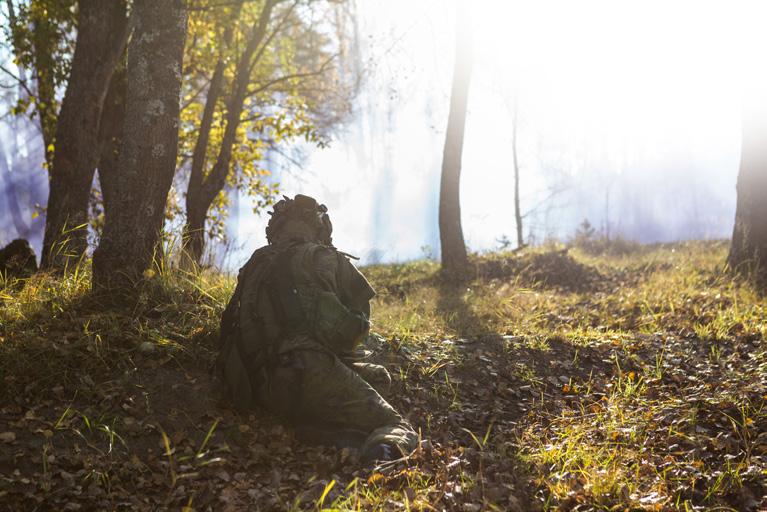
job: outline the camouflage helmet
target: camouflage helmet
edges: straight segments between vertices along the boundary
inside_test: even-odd
[[[286,196],[275,204],[272,212],[268,212],[271,217],[266,228],[266,236],[269,243],[273,243],[292,225],[296,225],[292,221],[302,224],[312,232],[316,241],[328,245],[332,245],[332,224],[327,213],[327,208],[324,204],[320,204],[313,198],[302,194],[298,194],[292,199]]]

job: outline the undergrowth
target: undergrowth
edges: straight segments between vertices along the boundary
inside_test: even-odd
[[[460,286],[443,279],[436,263],[425,261],[363,268],[378,294],[373,303],[373,328],[382,337],[368,347],[394,377],[393,405],[408,416],[425,441],[410,458],[370,471],[361,470],[350,453],[303,447],[263,413],[240,415],[215,400],[209,369],[215,357],[219,317],[234,287],[234,278],[210,271],[187,273],[157,264],[129,307],[114,307],[89,293],[90,273],[87,262],[64,276],[38,274],[23,284],[0,280],[0,402],[9,405],[0,412],[0,441],[14,448],[0,462],[0,481],[16,485],[0,492],[10,503],[50,505],[57,499],[84,500],[85,489],[98,490],[90,506],[113,508],[122,500],[135,506],[213,510],[222,508],[382,510],[680,509],[756,510],[767,505],[767,394],[765,345],[767,302],[747,284],[725,273],[726,242],[692,242],[657,246],[621,245],[620,250],[551,246],[471,257],[472,279]],[[56,466],[77,457],[76,469]],[[92,447],[102,458],[84,457]]]
[[[0,379],[5,384],[0,392],[0,398],[46,389],[53,382],[66,384],[86,376],[92,381],[96,375],[103,377],[132,365],[131,354],[139,350],[148,352],[160,347],[171,347],[179,354],[193,346],[207,351],[214,350],[209,340],[216,335],[221,312],[233,290],[234,282],[230,277],[207,271],[192,273],[157,264],[146,274],[150,277],[137,291],[127,306],[90,293],[90,262],[84,262],[64,275],[40,273],[25,281],[22,288],[14,279],[2,279],[0,283]],[[203,338],[207,343],[194,343]]]

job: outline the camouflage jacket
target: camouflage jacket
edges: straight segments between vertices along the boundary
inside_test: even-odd
[[[370,300],[375,294],[369,283],[344,254],[332,247],[301,240],[286,240],[258,249],[240,271],[235,292],[222,316],[221,333],[221,350],[217,365],[219,373],[238,407],[246,408],[252,405],[256,389],[264,378],[264,368],[274,364],[276,355],[282,351],[302,348],[296,340],[313,340],[313,347],[320,346],[338,355],[352,350],[369,331]]]

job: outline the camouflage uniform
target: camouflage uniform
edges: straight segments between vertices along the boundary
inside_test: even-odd
[[[367,281],[346,256],[330,245],[330,226],[324,208],[305,195],[279,202],[267,232],[270,244],[257,250],[240,272],[235,293],[222,317],[222,347],[218,367],[236,407],[244,409],[259,405],[283,417],[295,426],[299,435],[308,442],[357,447],[369,454],[384,445],[406,453],[414,448],[417,437],[409,425],[361,375],[388,378],[388,372],[381,366],[353,362],[349,357],[369,330],[370,299],[376,294]]]

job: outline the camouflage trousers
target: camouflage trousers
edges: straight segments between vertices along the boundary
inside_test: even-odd
[[[360,363],[346,364],[337,356],[320,344],[308,337],[302,336],[280,343],[277,349],[275,365],[265,370],[263,384],[257,391],[258,402],[267,409],[285,418],[296,427],[297,435],[305,442],[358,448],[363,452],[379,444],[385,443],[397,448],[405,454],[413,450],[417,443],[417,436],[409,424],[360,374],[374,378],[385,387],[388,373],[382,366]]]

